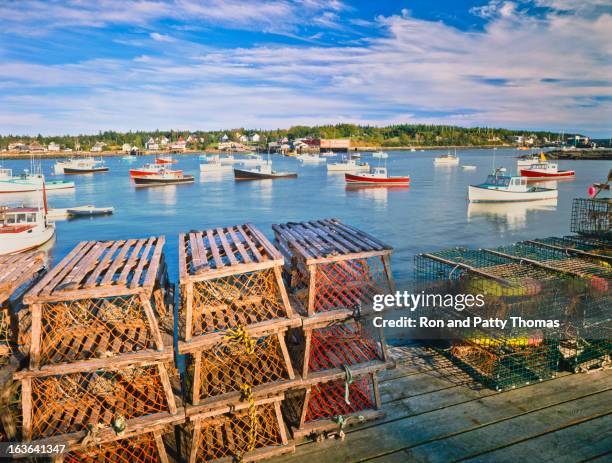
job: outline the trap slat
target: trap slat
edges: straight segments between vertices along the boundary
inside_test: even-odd
[[[4,256],[0,256],[0,305],[10,297],[14,292],[44,269],[45,261],[44,254],[41,252],[28,253]]]

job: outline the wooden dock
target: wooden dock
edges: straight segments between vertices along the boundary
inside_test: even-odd
[[[295,453],[271,459],[271,463],[313,461],[318,463],[353,462],[447,462],[452,461],[495,462],[552,461],[557,462],[610,461],[612,456],[612,371],[608,370],[582,374],[561,373],[557,378],[501,393],[481,387],[467,376],[460,375],[455,366],[431,350],[421,347],[393,347],[389,352],[397,361],[397,369],[381,373],[380,384],[384,418],[345,429],[345,440],[331,438],[319,443],[307,442],[298,443]]]

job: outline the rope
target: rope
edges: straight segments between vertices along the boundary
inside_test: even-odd
[[[344,398],[345,402],[347,405],[351,405],[349,398],[349,388],[351,384],[353,384],[354,380],[352,372],[350,370],[348,365],[344,365],[343,367],[345,372],[345,383],[344,381],[345,389],[345,393]]]
[[[250,426],[248,438],[247,452],[251,452],[255,449],[257,441],[257,431],[258,427],[257,412],[251,386],[248,384],[242,384],[240,388],[241,394],[241,401],[246,401],[249,403],[248,414],[250,421]],[[242,462],[244,457],[243,452],[238,452],[235,457],[234,460],[238,462]]]
[[[97,434],[100,428],[105,427],[100,423],[95,424],[89,423],[86,428],[84,437],[81,441],[82,447],[88,447],[92,445],[99,446],[100,444],[99,438]]]
[[[243,326],[238,326],[237,328],[228,330],[225,338],[231,341],[235,341],[242,344],[245,348],[246,353],[250,355],[254,354],[255,350],[256,340],[251,338],[246,330]]]

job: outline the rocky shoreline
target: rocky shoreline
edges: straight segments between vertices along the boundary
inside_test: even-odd
[[[570,160],[612,160],[612,149],[584,149],[582,150],[579,149],[575,150],[555,150],[547,152],[546,155],[549,159]]]

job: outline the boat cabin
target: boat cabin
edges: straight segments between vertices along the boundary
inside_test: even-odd
[[[373,176],[380,177],[387,177],[387,169],[384,167],[373,167],[370,172]]]
[[[12,169],[2,168],[0,168],[0,178],[12,178]]]
[[[492,174],[487,177],[485,182],[482,186],[489,188],[500,189],[506,189],[514,191],[527,191],[527,179],[523,177],[515,177],[500,175]]]
[[[29,228],[33,228],[37,223],[39,219],[39,210],[35,208],[18,208],[0,207],[0,233],[12,233],[20,231],[24,231]]]

